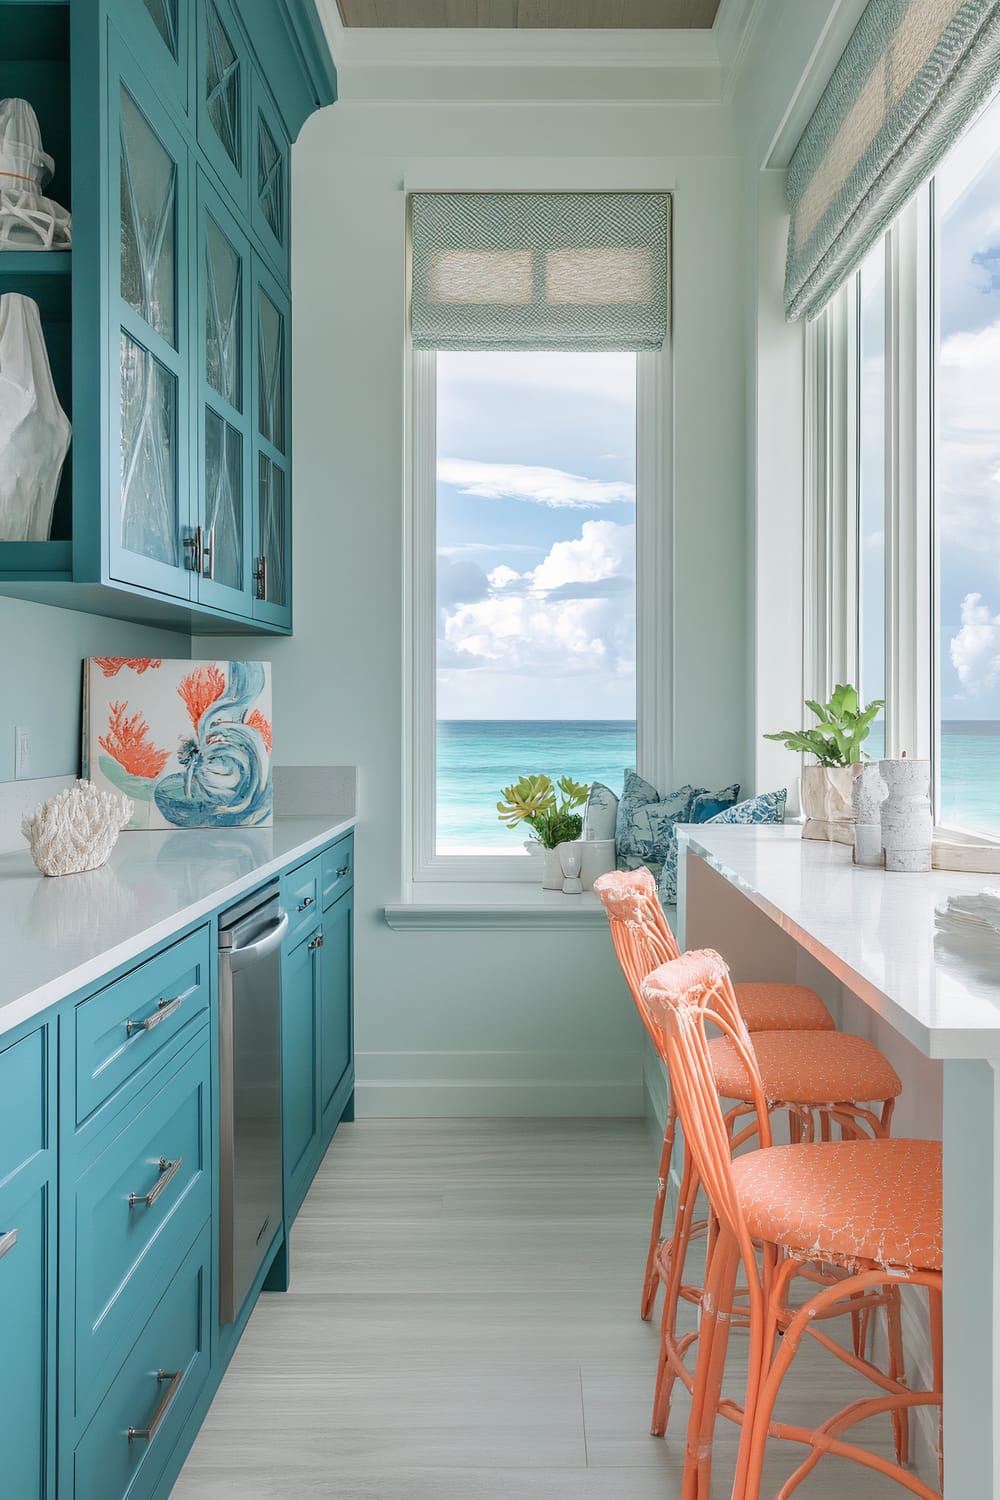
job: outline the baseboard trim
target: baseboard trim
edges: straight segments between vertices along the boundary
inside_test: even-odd
[[[356,1089],[356,1118],[641,1118],[643,1114],[643,1095],[641,1082],[599,1083],[573,1081],[457,1080],[415,1080],[358,1082]]]

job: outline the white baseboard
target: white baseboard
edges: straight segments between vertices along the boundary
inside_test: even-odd
[[[356,1111],[360,1118],[515,1118],[643,1117],[643,1090],[640,1058],[637,1052],[448,1052],[402,1053],[358,1052],[357,1060]]]

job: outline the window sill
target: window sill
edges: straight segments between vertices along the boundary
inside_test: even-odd
[[[455,884],[428,882],[412,888],[408,900],[383,908],[386,924],[396,930],[432,929],[494,930],[501,929],[565,930],[606,927],[607,919],[599,898],[589,891],[576,895],[544,890],[537,883]]]

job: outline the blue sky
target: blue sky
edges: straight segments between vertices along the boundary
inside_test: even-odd
[[[439,353],[437,404],[438,500],[438,714],[439,718],[610,719],[635,717],[635,355],[625,354],[505,353]]]

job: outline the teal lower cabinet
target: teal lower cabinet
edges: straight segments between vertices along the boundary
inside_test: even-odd
[[[263,1285],[280,1290],[288,1281],[287,1233],[338,1122],[352,1111],[353,1087],[351,838],[339,840],[283,876],[283,894],[296,893],[296,925],[282,959],[282,1024],[284,1232],[277,1234],[236,1323],[222,1325],[219,1310],[218,1124],[219,1088],[217,926],[213,915],[0,1039],[0,1496],[5,1500],[166,1500]]]
[[[0,1038],[0,1325],[3,1353],[0,1359],[0,1494],[49,1500],[55,1495],[56,1221],[56,1190],[54,1032],[46,1025],[15,1042]]]

